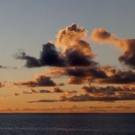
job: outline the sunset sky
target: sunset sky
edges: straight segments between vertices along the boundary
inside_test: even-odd
[[[135,112],[135,25],[135,0],[55,0],[1,0],[0,3],[0,112],[61,112],[63,113],[68,112],[72,113],[73,112],[104,112]]]

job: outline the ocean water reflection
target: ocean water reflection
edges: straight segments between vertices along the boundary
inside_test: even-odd
[[[0,135],[135,135],[135,114],[0,114]]]

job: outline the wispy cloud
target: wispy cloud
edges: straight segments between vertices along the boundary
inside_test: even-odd
[[[57,100],[52,100],[48,99],[50,100],[44,99],[40,100],[32,101],[25,101],[25,103],[34,103],[47,102],[57,102]]]

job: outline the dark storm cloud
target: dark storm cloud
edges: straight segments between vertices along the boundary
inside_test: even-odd
[[[64,60],[61,55],[62,54],[58,53],[56,49],[54,44],[50,43],[46,43],[48,44],[43,45],[43,50],[40,55],[40,60],[42,65],[55,66],[64,66],[65,64],[64,65]]]
[[[88,56],[83,53],[85,52],[82,52],[82,51],[78,49],[74,49],[74,47],[70,48],[67,49],[63,55],[62,53],[57,51],[54,44],[50,43],[46,43],[48,44],[43,45],[43,49],[41,53],[40,54],[40,58],[38,59],[34,57],[26,55],[25,52],[20,52],[20,53],[15,55],[16,59],[19,59],[26,60],[25,68],[26,67],[30,68],[35,67],[48,66],[52,66],[63,67],[68,66],[89,66],[95,63],[94,62],[92,59],[92,56]]]
[[[87,56],[81,51],[76,49],[75,51],[73,48],[68,48],[70,49],[67,49],[65,53],[66,55],[66,59],[69,66],[90,66],[91,65],[93,61],[92,62],[92,57],[88,56]]]
[[[13,56],[17,59],[26,60],[26,62],[25,66],[30,68],[33,67],[40,67],[40,63],[39,59],[37,59],[34,57],[26,55],[26,53],[22,51],[23,52],[19,52]]]
[[[26,55],[25,52],[20,52],[20,53],[15,55],[15,58],[18,59],[26,60],[26,62],[25,66],[29,68],[35,67],[48,66],[64,66],[64,61],[61,55],[57,52],[55,47],[54,44],[48,42],[47,44],[44,44],[42,49],[43,49],[40,54],[40,58],[38,59],[34,57]]]

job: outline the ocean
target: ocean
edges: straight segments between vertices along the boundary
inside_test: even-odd
[[[0,114],[0,135],[135,135],[135,114],[103,114],[98,113],[94,114]]]

